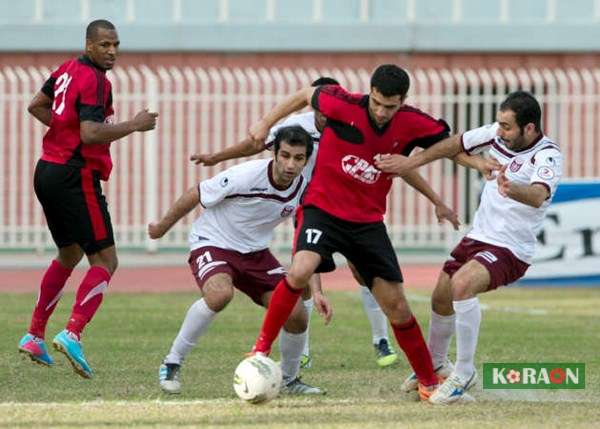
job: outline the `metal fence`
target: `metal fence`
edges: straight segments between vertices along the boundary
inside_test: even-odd
[[[158,218],[185,189],[235,163],[231,161],[215,167],[197,167],[188,161],[189,154],[197,152],[212,152],[240,141],[245,135],[249,126],[284,96],[322,75],[333,76],[350,90],[359,92],[368,90],[369,72],[363,69],[187,68],[117,67],[111,74],[117,120],[125,120],[147,106],[160,112],[159,126],[155,132],[134,134],[113,144],[112,151],[115,166],[111,179],[103,186],[110,208],[119,247],[146,250],[186,248],[188,227],[197,213],[189,215],[158,243],[148,240],[145,233],[147,221]],[[411,71],[413,84],[407,102],[447,121],[456,133],[493,121],[498,104],[508,92],[521,88],[534,92],[542,104],[544,113],[544,132],[561,145],[566,160],[565,177],[600,178],[600,148],[594,143],[600,131],[600,69],[502,69],[418,69]],[[49,74],[49,68],[0,68],[0,237],[0,248],[5,249],[27,249],[40,251],[53,246],[41,210],[32,190],[33,169],[40,152],[44,127],[27,114],[27,104]],[[446,226],[438,227],[430,202],[396,179],[389,197],[386,221],[396,248],[443,249],[452,244],[457,236]],[[477,204],[480,182],[476,173],[456,166],[451,161],[439,161],[420,170],[436,191],[457,210],[463,222],[468,223]],[[291,243],[291,225],[284,225],[278,229],[273,247],[280,249],[288,248]]]

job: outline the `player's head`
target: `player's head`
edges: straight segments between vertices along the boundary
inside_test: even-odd
[[[274,159],[273,166],[273,178],[277,185],[287,187],[301,172],[305,166],[313,151],[313,140],[309,133],[300,126],[281,127],[275,135],[273,155]]]
[[[86,33],[86,41],[85,52],[92,62],[101,68],[107,70],[113,68],[117,55],[120,42],[118,36],[115,26],[109,21],[100,19],[93,21],[87,26]]]
[[[371,118],[378,127],[382,127],[389,122],[403,104],[410,86],[410,80],[406,71],[396,65],[390,64],[385,64],[378,67],[372,75],[370,84],[369,105],[369,113]]]
[[[315,87],[323,85],[341,85],[336,79],[329,77],[322,76],[317,79],[311,83],[311,87]],[[318,131],[322,132],[327,120],[326,116],[320,112],[315,109],[315,126]]]
[[[538,137],[541,132],[541,108],[537,100],[529,93],[525,91],[517,91],[508,95],[507,97],[501,104],[496,118],[499,125],[497,134],[506,144],[511,150],[519,150],[528,146]]]

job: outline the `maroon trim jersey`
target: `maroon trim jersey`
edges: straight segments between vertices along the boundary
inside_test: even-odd
[[[104,144],[83,144],[80,137],[80,125],[81,121],[111,122],[113,114],[111,87],[104,70],[98,68],[86,55],[66,62],[53,72],[42,88],[42,92],[53,100],[50,126],[43,139],[43,147],[41,159],[50,162],[98,171],[102,180],[108,180],[112,167],[112,162],[110,154],[110,143]]]
[[[435,119],[415,108],[404,105],[383,128],[378,128],[370,118],[368,111],[368,95],[353,94],[336,85],[328,85],[317,88],[312,99],[313,108],[323,113],[328,119],[322,134],[315,169],[304,199],[304,206],[314,206],[334,216],[347,221],[362,223],[381,222],[386,209],[387,196],[392,184],[391,176],[378,170],[374,165],[374,156],[387,153],[408,155],[417,146],[426,148],[448,136],[450,127],[443,121]]]

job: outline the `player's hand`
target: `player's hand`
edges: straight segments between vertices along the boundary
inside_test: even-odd
[[[505,173],[507,168],[508,164],[505,164],[499,171],[499,172],[496,179],[497,180],[498,188],[499,193],[504,197],[508,197],[509,192],[511,183],[509,179],[507,178]]]
[[[269,126],[265,122],[261,120],[251,126],[248,132],[250,139],[254,141],[264,142],[267,137],[269,133]]]
[[[213,154],[194,154],[190,156],[190,161],[194,162],[196,165],[211,166],[215,165],[219,162]]]
[[[408,157],[402,155],[396,154],[379,154],[374,157],[375,164],[376,168],[377,168],[383,172],[392,174],[396,176],[402,176],[410,171],[411,169],[408,165]]]
[[[145,131],[152,130],[156,127],[157,117],[160,115],[156,112],[150,112],[149,109],[145,109],[139,112],[134,118],[133,120],[135,124],[135,131]]]
[[[327,326],[330,322],[333,315],[333,309],[331,305],[325,296],[321,293],[313,293],[313,299],[314,305],[317,311],[324,319]]]
[[[453,225],[454,230],[458,230],[460,225],[457,214],[451,209],[444,204],[439,204],[435,206],[435,214],[440,225],[445,221],[447,221]]]
[[[148,234],[151,239],[158,239],[162,237],[166,232],[166,230],[161,226],[159,222],[152,222],[148,224],[147,230]]]
[[[502,168],[502,164],[500,164],[495,158],[485,159],[480,157],[481,161],[478,164],[477,168],[478,170],[486,180],[492,180],[497,177],[497,172]]]

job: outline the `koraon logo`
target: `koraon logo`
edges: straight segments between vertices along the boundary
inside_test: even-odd
[[[483,389],[585,389],[585,363],[484,363]]]

